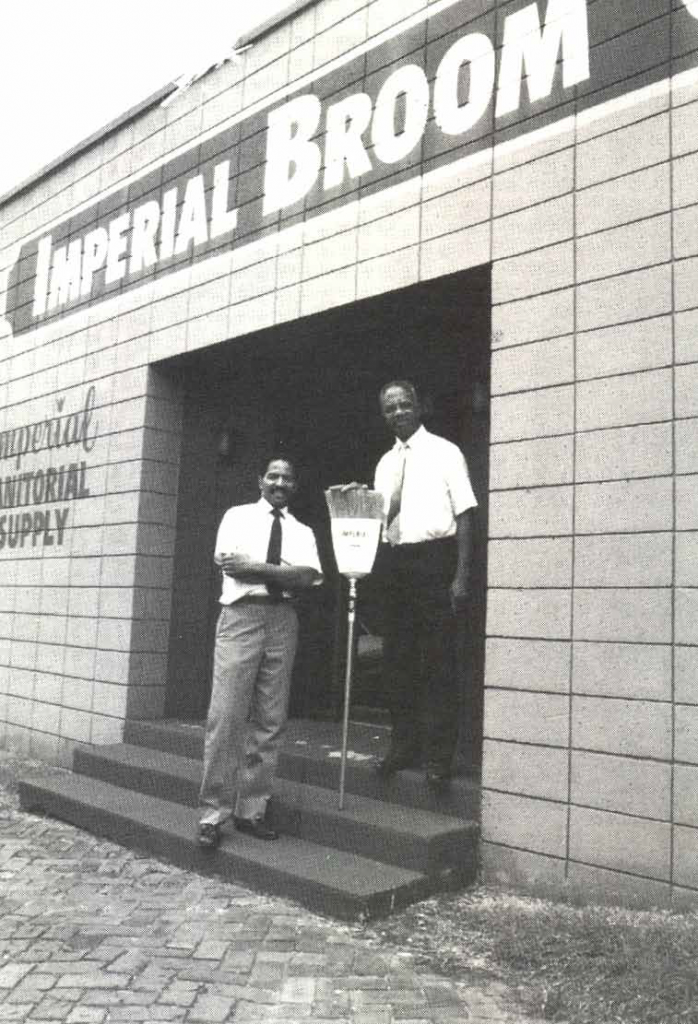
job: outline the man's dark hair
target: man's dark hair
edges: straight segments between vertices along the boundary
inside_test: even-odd
[[[288,453],[282,450],[276,450],[265,456],[259,460],[258,467],[259,471],[258,475],[262,477],[265,475],[270,464],[275,461],[283,461],[290,465],[296,478],[298,477],[298,471],[296,462],[294,457]]]
[[[399,379],[388,382],[381,389],[379,395],[379,403],[382,405],[383,400],[386,393],[389,389],[398,387],[406,391],[412,396],[413,400],[419,403],[420,399],[419,394],[415,385],[411,381]]]

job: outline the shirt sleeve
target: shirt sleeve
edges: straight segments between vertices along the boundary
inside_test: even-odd
[[[374,489],[383,495],[384,501],[384,512],[386,512],[390,504],[391,486],[389,482],[389,469],[390,451],[382,456],[377,465],[374,478]]]
[[[318,574],[318,579],[314,581],[314,586],[322,582],[323,577],[321,565],[318,553],[316,540],[312,530],[307,526],[304,532],[304,549],[303,553],[305,560],[302,564],[307,567],[314,569]]]
[[[235,549],[235,522],[236,518],[235,509],[231,507],[224,515],[220,523],[218,528],[214,552],[214,561],[219,564],[224,554],[232,553]]]
[[[446,479],[454,517],[469,509],[477,507],[477,501],[473,491],[465,458],[459,448],[454,445],[449,445],[448,456],[446,463]]]

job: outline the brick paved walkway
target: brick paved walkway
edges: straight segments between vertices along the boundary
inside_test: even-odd
[[[32,765],[0,752],[0,1021],[100,1024],[104,1022],[283,1022],[289,1024],[433,1024],[462,1021],[496,1024],[524,1020],[508,1014],[497,997],[503,993],[496,987],[473,989],[413,970],[406,951],[378,948],[353,927],[320,918],[285,900],[260,896],[242,888],[181,870],[102,841],[65,824],[20,812],[14,789],[17,772],[31,774]]]

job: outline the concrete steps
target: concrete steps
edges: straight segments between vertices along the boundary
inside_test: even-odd
[[[370,770],[369,757],[385,748],[387,733],[376,726],[352,726],[344,810],[338,810],[338,728],[335,723],[293,722],[289,727],[269,816],[282,835],[278,842],[266,843],[244,836],[226,825],[222,846],[214,852],[199,849],[196,839],[198,816],[196,807],[201,770],[202,726],[183,723],[128,722],[124,744],[76,749],[73,776],[20,782],[20,800],[25,809],[51,815],[192,870],[216,874],[265,892],[287,896],[316,911],[345,919],[381,916],[440,889],[466,884],[476,874],[478,785],[473,778],[458,778],[447,795],[438,797],[425,787],[421,773],[405,772],[385,784]]]

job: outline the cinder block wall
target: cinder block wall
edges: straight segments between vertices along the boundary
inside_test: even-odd
[[[523,884],[570,885],[612,898],[692,902],[698,889],[698,615],[698,369],[698,61],[695,5],[669,0],[647,5],[588,0],[589,41],[603,75],[558,97],[543,117],[530,108],[478,142],[444,147],[428,125],[419,156],[361,193],[351,187],[320,211],[317,193],[282,216],[272,230],[161,275],[25,331],[0,320],[0,430],[35,422],[56,411],[82,409],[88,388],[95,387],[95,444],[85,457],[88,494],[72,502],[63,544],[0,551],[0,730],[4,744],[63,761],[76,741],[99,743],[119,736],[125,715],[163,713],[182,398],[153,364],[161,359],[239,337],[328,308],[486,263],[492,267],[492,366],[489,578],[483,779],[483,864],[486,877]],[[237,118],[259,112],[259,133],[280,92],[308,75],[304,89],[335,67],[334,90],[342,90],[342,67],[359,48],[385,42],[383,64],[424,60],[430,75],[448,44],[467,31],[490,31],[526,2],[465,4],[403,0],[320,0],[164,106],[154,105],[1,206],[0,310],[10,297],[10,270],[24,241],[127,186],[138,195],[138,177],[160,166],[195,168],[210,156],[206,143]],[[243,209],[264,156],[263,137],[252,134],[239,159],[236,202]],[[427,19],[422,58],[414,58],[414,30]]]

